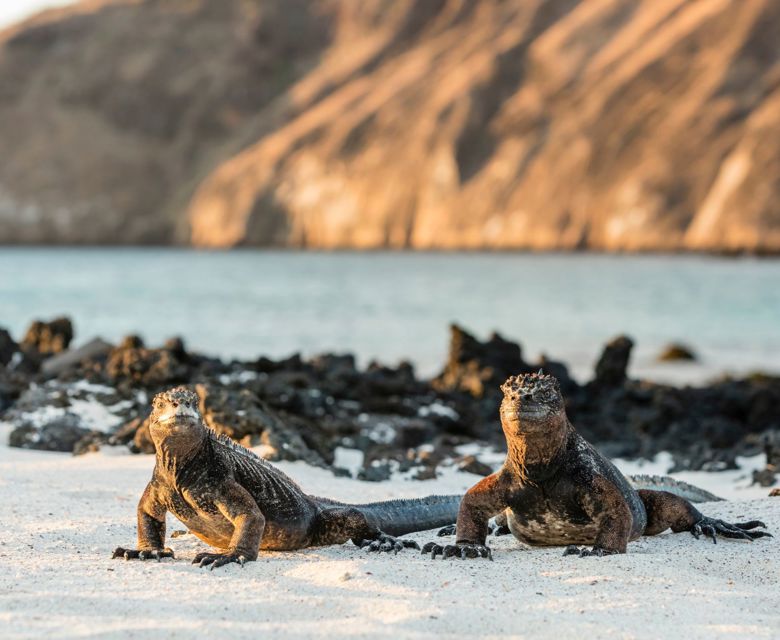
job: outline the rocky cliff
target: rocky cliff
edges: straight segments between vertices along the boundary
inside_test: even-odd
[[[177,243],[216,247],[247,245],[334,248],[494,248],[644,250],[780,251],[780,3],[771,0],[479,0],[263,0],[91,0],[35,17],[0,34],[0,241],[38,243]]]

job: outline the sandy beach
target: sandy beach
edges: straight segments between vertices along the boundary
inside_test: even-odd
[[[409,550],[396,556],[367,554],[350,544],[290,553],[263,553],[258,562],[209,571],[191,566],[190,560],[206,546],[189,533],[169,540],[177,560],[145,563],[111,560],[113,547],[135,543],[135,505],[155,463],[153,456],[133,456],[118,448],[84,456],[18,450],[2,446],[0,453],[0,618],[4,638],[50,637],[188,637],[204,633],[221,638],[272,636],[277,637],[541,637],[690,638],[736,637],[775,638],[780,634],[780,548],[775,538],[748,543],[720,540],[717,545],[682,534],[667,534],[630,544],[628,555],[601,559],[562,557],[561,548],[526,549],[509,536],[489,539],[496,561],[435,561]],[[308,491],[346,500],[361,501],[461,491],[477,481],[477,476],[450,470],[433,482],[414,482],[400,478],[380,484],[344,479],[300,463],[280,464]],[[767,489],[739,487],[748,484],[742,471],[717,474],[689,473],[680,476],[731,499],[702,506],[705,513],[732,520],[760,518],[775,532],[780,531],[780,500],[766,497]],[[433,531],[412,536],[421,543],[432,539]],[[168,533],[184,528],[170,517]],[[654,472],[653,464],[640,470]]]

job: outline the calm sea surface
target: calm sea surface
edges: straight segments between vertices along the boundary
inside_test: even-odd
[[[211,252],[163,249],[14,249],[0,249],[0,323],[19,338],[31,319],[66,314],[74,318],[78,344],[98,334],[111,341],[135,331],[153,345],[172,335],[183,335],[189,347],[225,357],[253,358],[261,354],[278,357],[298,351],[308,355],[324,351],[355,352],[363,365],[373,358],[390,363],[409,358],[423,374],[436,373],[446,358],[449,322],[459,322],[483,338],[493,329],[521,342],[528,359],[543,353],[568,362],[579,377],[586,378],[604,342],[618,333],[628,333],[637,343],[632,373],[670,380],[697,380],[723,371],[780,370],[780,261],[699,257],[495,254],[299,253],[247,251]],[[688,342],[702,357],[697,365],[656,365],[653,357],[668,341]]]

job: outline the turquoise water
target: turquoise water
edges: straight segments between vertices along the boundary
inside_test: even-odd
[[[493,329],[521,342],[529,358],[542,352],[571,363],[580,377],[585,377],[605,340],[625,331],[638,342],[634,372],[661,378],[695,379],[723,370],[780,369],[780,261],[689,256],[618,256],[596,255],[350,253],[336,254],[244,251],[208,252],[167,249],[26,249],[0,249],[0,322],[18,338],[31,319],[67,314],[74,318],[78,342],[99,335],[111,341],[135,331],[153,345],[172,335],[183,335],[189,347],[226,357],[284,356],[294,352],[351,351],[364,363],[373,358],[392,363],[404,358],[413,361],[425,375],[437,371],[446,358],[449,322],[457,322],[484,337]],[[703,364],[690,366],[653,365],[654,354],[672,340],[687,342],[703,356]]]

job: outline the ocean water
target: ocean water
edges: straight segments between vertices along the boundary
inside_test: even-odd
[[[362,365],[373,359],[392,364],[404,359],[412,361],[423,375],[435,374],[446,361],[449,323],[457,322],[484,339],[493,330],[521,342],[527,360],[542,354],[567,362],[578,377],[586,380],[605,341],[624,332],[636,341],[631,373],[669,381],[698,381],[723,372],[780,371],[780,261],[692,256],[622,256],[579,254],[531,254],[307,253],[263,251],[207,252],[171,249],[40,249],[0,248],[0,324],[19,339],[30,320],[67,314],[75,320],[76,345],[98,335],[113,341],[129,333],[140,333],[152,346],[173,335],[183,336],[188,347],[227,358],[281,357],[293,353],[354,352]],[[672,340],[689,344],[702,358],[698,364],[657,364],[654,356]]]

